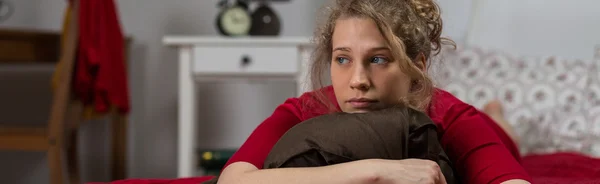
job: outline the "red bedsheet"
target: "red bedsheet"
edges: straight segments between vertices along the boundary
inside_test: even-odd
[[[583,155],[575,153],[556,153],[554,154],[534,155],[530,155],[523,158],[522,163],[524,167],[534,180],[533,183],[546,184],[564,184],[568,183],[581,184],[600,184],[600,158],[593,158]]]
[[[522,162],[524,167],[533,178],[533,183],[540,184],[564,184],[568,183],[577,184],[600,184],[600,158],[593,158],[583,155],[575,153],[553,153],[555,154],[532,155],[523,157]],[[214,178],[211,176],[204,176],[202,177],[175,179],[134,179],[115,181],[110,184],[196,184]]]
[[[114,181],[109,184],[198,184],[204,181],[205,181],[209,180],[213,178],[213,176],[203,176],[201,177],[186,178],[174,179],[131,179],[115,181]],[[87,183],[90,184],[107,184],[105,183],[98,182],[96,183]]]

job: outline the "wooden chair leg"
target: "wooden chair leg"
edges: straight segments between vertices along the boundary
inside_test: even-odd
[[[49,149],[47,155],[48,153],[48,162],[50,177],[50,184],[63,184],[63,169],[62,165],[63,165],[61,157],[62,157],[62,149],[61,147],[54,144]]]
[[[73,129],[75,130],[70,131],[68,135],[67,136],[68,145],[67,150],[67,167],[69,178],[70,184],[77,184],[81,183],[79,168],[77,145],[78,143],[78,134],[77,129]]]
[[[126,150],[127,148],[126,143],[127,137],[126,139],[127,123],[126,116],[120,115],[116,113],[113,116],[111,123],[112,135],[112,169],[111,167],[112,173],[112,180],[121,180],[126,178]]]

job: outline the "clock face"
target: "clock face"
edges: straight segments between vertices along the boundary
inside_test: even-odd
[[[252,21],[250,16],[246,10],[240,7],[234,7],[226,9],[223,13],[222,16],[219,20],[223,30],[230,35],[247,35],[250,30]]]

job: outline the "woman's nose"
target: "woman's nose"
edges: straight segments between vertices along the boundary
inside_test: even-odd
[[[364,66],[356,65],[355,67],[354,65],[352,72],[353,72],[350,80],[350,87],[354,89],[363,90],[368,90],[371,86],[370,80],[367,72]]]

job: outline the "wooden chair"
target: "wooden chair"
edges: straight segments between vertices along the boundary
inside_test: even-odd
[[[64,38],[64,48],[59,50],[61,37],[60,33],[37,31],[9,30],[0,30],[0,64],[8,62],[15,63],[29,63],[34,64],[40,62],[64,62],[59,81],[54,91],[47,126],[43,127],[13,127],[3,126],[0,121],[0,150],[31,151],[43,151],[47,152],[51,184],[61,184],[65,183],[63,171],[67,171],[69,183],[76,184],[81,183],[78,166],[77,139],[77,131],[81,123],[82,106],[72,99],[71,84],[74,66],[77,38],[77,17],[73,16],[68,29],[71,34]],[[126,131],[126,117],[112,113],[113,117],[111,124],[112,140],[112,180],[125,179]],[[62,156],[64,150],[67,157]],[[63,158],[66,158],[66,166]]]
[[[39,151],[46,151],[47,153],[51,184],[64,184],[63,171],[67,169],[70,183],[80,183],[77,163],[76,140],[76,130],[74,126],[67,126],[66,121],[67,111],[72,111],[76,108],[70,108],[71,98],[71,92],[70,87],[75,55],[77,38],[77,24],[70,24],[69,30],[72,34],[64,38],[65,47],[60,51],[60,35],[55,33],[27,31],[2,31],[0,42],[0,49],[3,62],[50,62],[57,58],[61,61],[65,63],[65,68],[53,96],[50,115],[46,127],[0,127],[0,150]],[[67,167],[64,166],[63,155],[63,150],[66,150],[67,156]],[[74,111],[73,114],[81,114]]]

